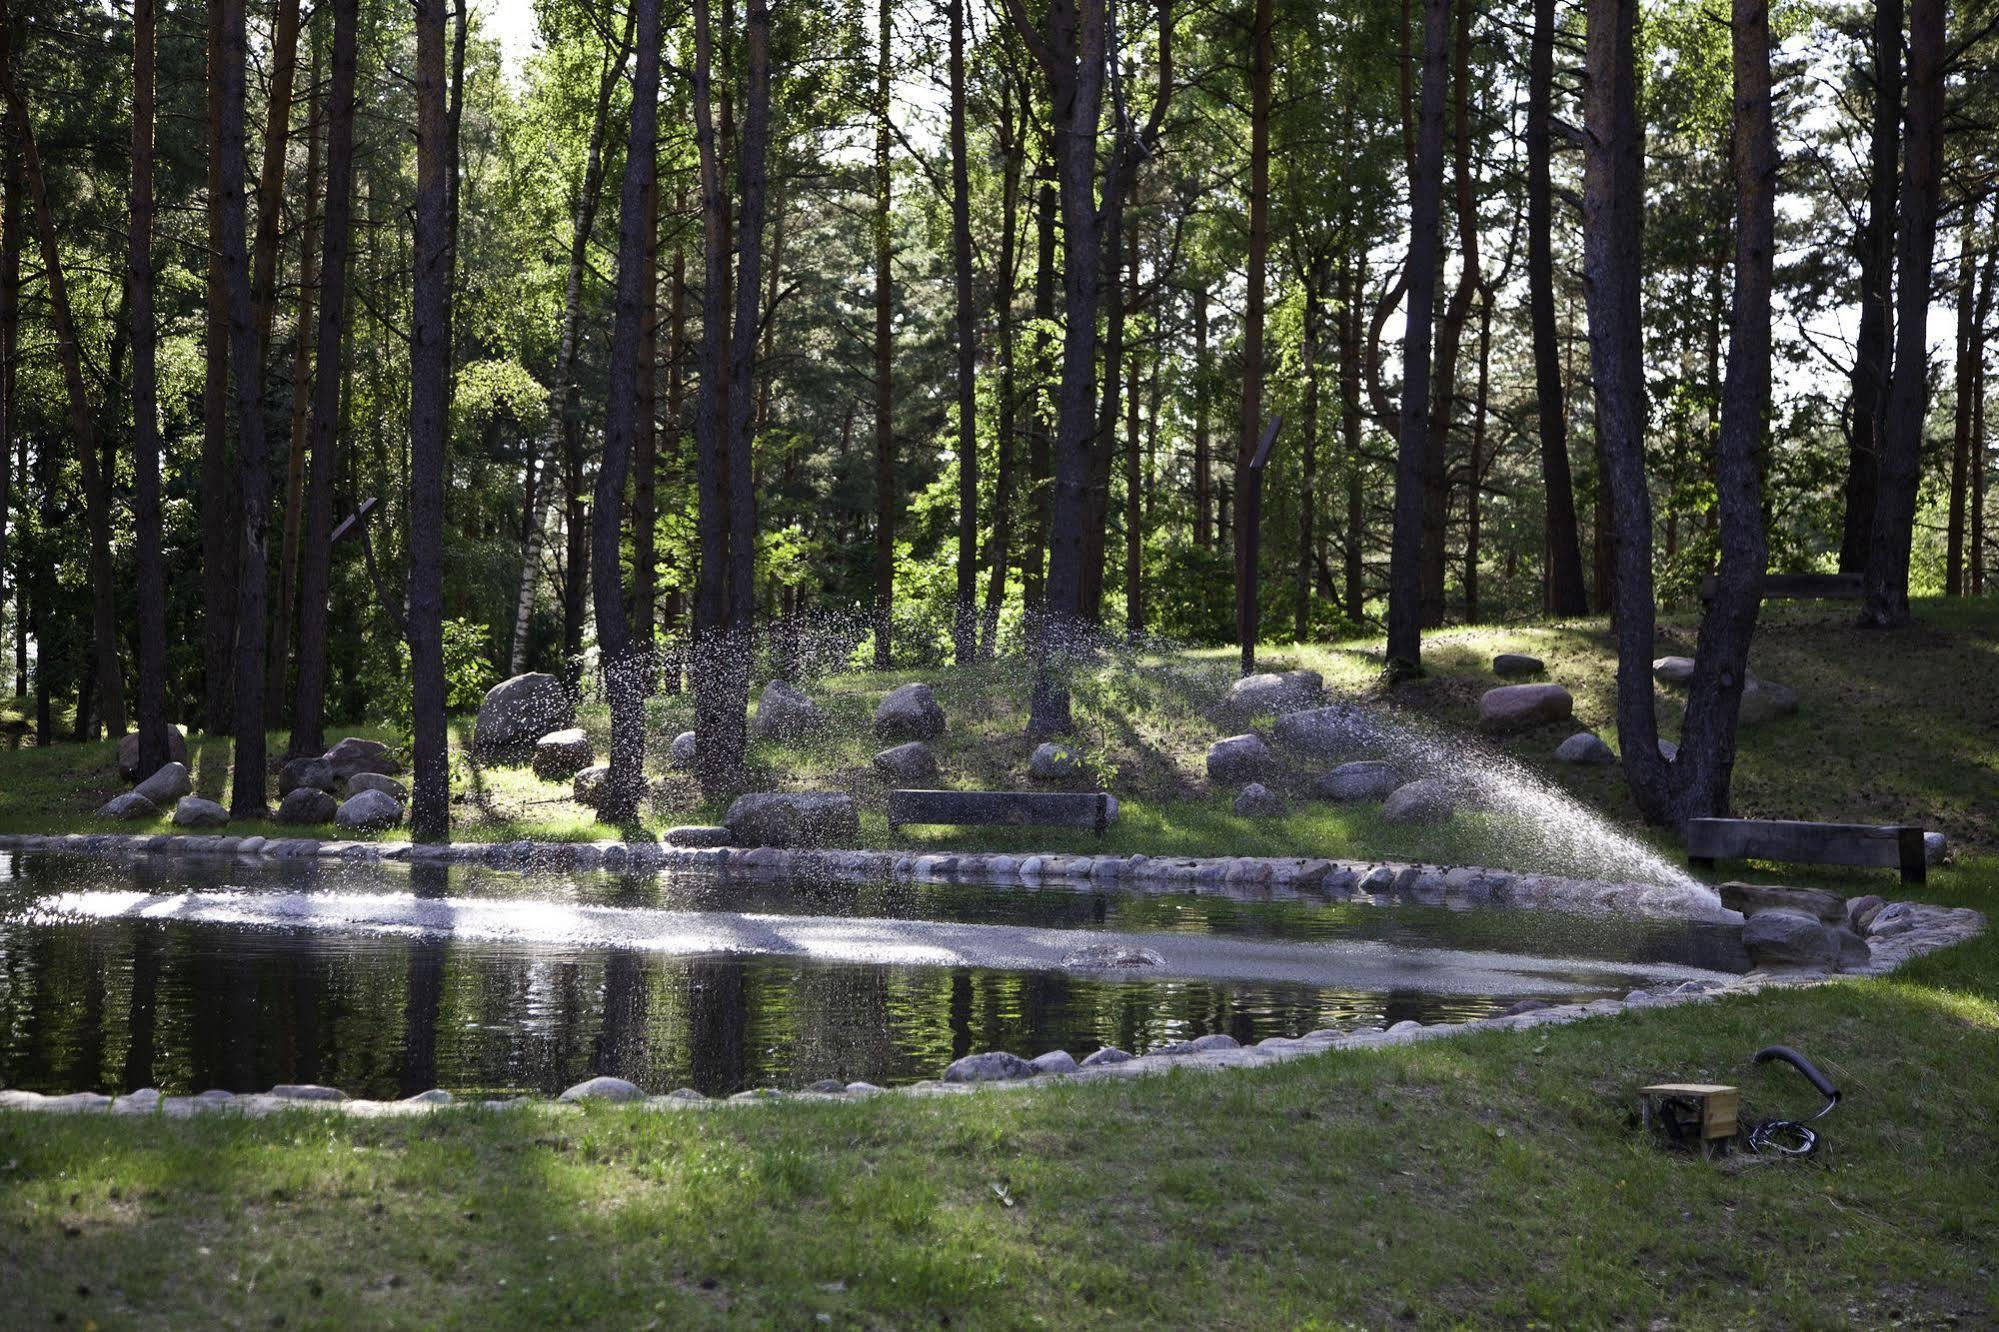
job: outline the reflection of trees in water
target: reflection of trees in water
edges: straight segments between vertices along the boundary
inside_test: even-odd
[[[749,1019],[744,964],[740,959],[725,957],[692,960],[688,966],[688,1068],[691,1085],[710,1094],[725,1094],[746,1088],[748,1070],[745,1045]]]
[[[402,1026],[403,1037],[398,1080],[401,1093],[405,1098],[438,1085],[438,1028],[444,981],[445,942],[442,936],[425,934],[410,940],[406,965],[406,992]],[[443,899],[448,893],[448,873],[445,865],[419,862],[411,864],[409,873],[412,895],[421,900]]]

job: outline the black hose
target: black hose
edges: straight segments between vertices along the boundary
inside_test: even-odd
[[[1766,1120],[1758,1123],[1749,1131],[1748,1144],[1751,1150],[1758,1153],[1768,1152],[1785,1155],[1808,1155],[1815,1151],[1818,1144],[1817,1134],[1806,1125],[1810,1121]],[[1789,1063],[1807,1078],[1826,1099],[1825,1103],[1809,1120],[1815,1120],[1830,1111],[1840,1101],[1841,1093],[1805,1056],[1789,1047],[1778,1045],[1764,1048],[1755,1054],[1754,1062],[1760,1064],[1775,1059]]]

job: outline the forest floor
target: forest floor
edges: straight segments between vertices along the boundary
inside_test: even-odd
[[[1977,1326],[1999,1319],[1999,934],[1991,932],[1883,978],[1289,1063],[1271,1068],[936,1099],[897,1097],[669,1114],[540,1106],[385,1123],[311,1113],[169,1121],[0,1113],[0,1280],[12,1321],[102,1326],[231,1325],[1336,1326]],[[1999,613],[1928,603],[1920,627],[1892,637],[1848,631],[1846,607],[1772,607],[1753,660],[1758,673],[1799,690],[1802,712],[1749,733],[1737,785],[1745,813],[1919,821],[1951,832],[1960,856],[1917,889],[1878,873],[1788,874],[1787,880],[1999,910]],[[1180,680],[1228,679],[1224,656],[1197,654],[1078,693],[1078,720],[1128,811],[1113,840],[1150,851],[1278,844],[1316,829],[1370,840],[1384,829],[1317,825],[1318,810],[1245,833],[1198,774],[1213,727],[1199,699],[1166,707]],[[1739,1084],[1749,1118],[1810,1113],[1817,1099],[1793,1072],[1749,1057],[1773,1041],[1807,1051],[1844,1091],[1818,1156],[1797,1162],[1738,1156],[1712,1163],[1655,1149],[1635,1127],[1635,1088],[1665,1079]],[[1576,695],[1579,720],[1608,727],[1612,675],[1601,624],[1456,630],[1431,639],[1432,678],[1399,693],[1396,705],[1466,722],[1497,650],[1534,651]],[[116,783],[105,746],[7,757],[0,827],[89,827],[87,810]],[[1018,774],[1014,685],[935,674],[953,729],[939,750],[953,780],[971,786]],[[788,785],[832,781],[867,762],[866,716],[881,680],[857,676],[814,687],[844,740],[786,760]],[[461,835],[598,835],[581,815],[528,803],[531,777],[487,772],[494,824],[460,818]],[[1320,668],[1334,687],[1369,687],[1376,660],[1358,646],[1271,653],[1271,662]],[[1616,820],[1628,812],[1612,769],[1550,774]],[[1566,727],[1505,743],[1537,770]]]
[[[989,849],[1165,854],[1318,854],[1464,860],[1491,836],[1476,816],[1444,831],[1384,826],[1370,809],[1326,805],[1305,795],[1315,769],[1298,768],[1270,784],[1291,798],[1287,817],[1250,823],[1232,815],[1235,787],[1210,787],[1203,765],[1208,744],[1244,727],[1216,709],[1236,671],[1232,650],[1113,657],[1074,681],[1074,742],[1098,782],[1120,798],[1122,820],[1103,843],[1076,831],[907,829],[891,837],[882,810],[887,785],[872,771],[872,707],[887,689],[911,679],[931,682],[951,723],[934,744],[947,786],[981,790],[1028,786],[1027,681],[1017,661],[926,671],[836,674],[806,685],[827,722],[808,742],[753,745],[754,784],[761,789],[848,789],[858,798],[865,846],[978,844]],[[1999,849],[1999,602],[1921,602],[1916,625],[1894,634],[1854,631],[1852,607],[1839,602],[1768,605],[1751,659],[1756,673],[1798,691],[1800,712],[1743,731],[1734,791],[1738,815],[1924,824],[1968,848]],[[1386,694],[1379,683],[1380,647],[1371,641],[1268,649],[1259,664],[1266,670],[1305,666],[1322,672],[1330,692],[1470,733],[1496,652],[1536,654],[1575,697],[1575,720],[1485,741],[1492,749],[1620,823],[1635,818],[1618,768],[1558,764],[1552,750],[1575,729],[1590,727],[1614,745],[1615,650],[1603,620],[1452,628],[1425,640],[1426,678]],[[0,789],[0,832],[103,831],[94,809],[122,789],[110,742],[35,747],[25,742],[21,700],[0,701],[0,741],[13,740]],[[469,757],[471,717],[452,721],[455,840],[586,840],[620,835],[570,798],[569,783],[541,781],[527,767],[474,764]],[[682,774],[664,774],[638,832],[719,819],[723,811]],[[193,737],[191,772],[198,793],[227,801],[231,742]],[[690,699],[654,699],[650,716],[655,771],[671,736],[692,724]],[[1662,621],[1658,654],[1693,652],[1694,621],[1683,616]],[[594,705],[579,718],[602,754],[608,752],[608,716]],[[1659,688],[1662,735],[1677,735],[1678,695]],[[286,835],[308,830],[261,823],[232,825],[234,834]],[[362,724],[334,731],[396,739],[381,727]],[[122,826],[131,833],[169,830],[165,818]],[[283,733],[272,734],[271,754],[282,753]]]

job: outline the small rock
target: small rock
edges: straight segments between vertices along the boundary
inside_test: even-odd
[[[488,690],[475,717],[474,756],[487,761],[519,762],[529,757],[540,736],[574,725],[574,701],[561,681],[549,673],[533,672],[514,676]]]
[[[1244,676],[1231,685],[1225,703],[1226,708],[1232,715],[1244,718],[1265,713],[1283,714],[1303,710],[1317,703],[1323,691],[1323,679],[1317,671],[1299,670],[1281,673],[1260,673]]]
[[[1695,659],[1684,656],[1666,656],[1653,660],[1652,667],[1654,678],[1661,683],[1676,686],[1683,686],[1689,683],[1695,670]]]
[[[1934,831],[1927,831],[1923,835],[1926,866],[1935,866],[1943,864],[1948,857],[1949,847],[1945,834]]]
[[[1742,725],[1754,725],[1796,713],[1798,709],[1798,696],[1794,690],[1774,682],[1761,680],[1747,673],[1738,709],[1738,722]]]
[[[561,1093],[558,1099],[564,1102],[575,1102],[592,1099],[614,1102],[630,1102],[643,1099],[643,1093],[637,1086],[627,1080],[610,1076],[597,1076],[572,1086]]]
[[[1566,739],[1555,751],[1556,759],[1565,763],[1591,765],[1613,765],[1617,763],[1617,756],[1607,743],[1595,734],[1588,732],[1580,732]]]
[[[1539,674],[1546,670],[1543,661],[1535,656],[1517,653],[1502,653],[1494,657],[1492,667],[1494,674],[1504,677],[1513,677]]]
[[[846,1089],[847,1084],[842,1080],[837,1078],[823,1078],[808,1084],[805,1090],[809,1092],[821,1094],[836,1094],[843,1093]]]
[[[1883,907],[1874,914],[1868,924],[1865,934],[1869,938],[1890,937],[1907,932],[1915,928],[1919,918],[1914,904],[1906,902],[1893,902]]]
[[[855,1081],[845,1085],[844,1090],[847,1094],[859,1096],[871,1095],[883,1091],[879,1086],[863,1081]]]
[[[1888,904],[1878,895],[1869,894],[1847,899],[1844,905],[1844,915],[1847,926],[1857,934],[1866,935],[1869,926],[1875,918]]]
[[[692,1088],[682,1087],[667,1093],[667,1099],[673,1100],[696,1101],[704,1101],[708,1099],[704,1093]]]
[[[1488,730],[1497,731],[1520,729],[1542,724],[1567,720],[1572,716],[1573,700],[1568,690],[1559,684],[1502,685],[1485,692],[1480,699],[1480,724]]]
[[[390,776],[374,772],[358,772],[348,777],[345,782],[345,790],[350,795],[365,791],[379,791],[402,803],[407,802],[407,789],[403,783]]]
[[[694,767],[697,753],[697,742],[696,733],[690,730],[679,733],[669,745],[668,766],[678,770],[689,770]]]
[[[1657,747],[1661,757],[1669,763],[1676,761],[1679,750],[1679,746],[1676,742],[1662,738],[1657,741]]]
[[[1314,793],[1321,798],[1342,803],[1384,801],[1403,781],[1394,763],[1380,760],[1365,760],[1343,764],[1318,779],[1314,785]]]
[[[1134,1055],[1117,1047],[1105,1045],[1081,1060],[1080,1067],[1087,1068],[1119,1064],[1133,1060]]]
[[[183,796],[176,804],[172,820],[174,826],[190,828],[224,827],[229,821],[228,811],[217,802],[196,796]]]
[[[1270,818],[1281,817],[1285,811],[1284,803],[1280,798],[1260,783],[1252,782],[1246,785],[1234,801],[1233,810],[1238,817],[1249,818]]]
[[[338,808],[335,798],[325,790],[309,786],[304,786],[287,792],[281,800],[275,815],[276,821],[291,824],[323,824],[334,821]]]
[[[336,827],[352,830],[372,830],[390,827],[400,822],[403,816],[402,805],[384,792],[369,790],[353,794],[340,804],[334,816]]]
[[[1037,1071],[1033,1064],[1011,1053],[997,1051],[964,1056],[951,1063],[943,1075],[944,1082],[959,1083],[1010,1080],[1034,1077]]]
[[[117,748],[117,764],[121,777],[129,783],[139,779],[139,737],[136,731],[122,737]],[[186,766],[189,760],[185,729],[177,725],[167,726],[168,760]]]
[[[1233,784],[1257,780],[1270,769],[1274,756],[1262,737],[1252,734],[1243,734],[1219,740],[1210,746],[1206,756],[1206,769],[1210,780],[1217,783]]]
[[[405,1104],[445,1105],[453,1104],[455,1098],[449,1091],[433,1088],[404,1098]]]
[[[280,770],[278,783],[281,793],[303,788],[311,788],[330,793],[335,790],[337,778],[333,765],[322,756],[308,755],[293,758],[284,764]]]
[[[1298,751],[1312,758],[1329,762],[1340,762],[1372,752],[1382,752],[1387,739],[1380,725],[1357,707],[1342,704],[1319,707],[1280,715],[1272,725],[1272,736],[1277,745]]]
[[[392,776],[402,773],[402,766],[386,744],[377,740],[351,736],[344,738],[328,749],[322,757],[332,767],[337,778],[346,781],[361,773],[369,772]]]
[[[1038,780],[1061,780],[1081,776],[1083,769],[1081,756],[1070,746],[1049,740],[1038,745],[1031,755],[1029,763],[1029,776]]]
[[[170,761],[135,787],[133,793],[142,796],[157,807],[165,808],[182,796],[193,793],[186,765],[177,761]]]
[[[1420,1030],[1423,1026],[1420,1022],[1409,1019],[1405,1019],[1392,1024],[1386,1029],[1389,1034],[1398,1034]]]
[[[937,701],[931,686],[925,683],[913,682],[895,688],[882,698],[874,711],[873,724],[876,737],[886,740],[926,741],[943,734],[947,728],[946,716]]]
[[[558,781],[572,778],[576,773],[590,765],[594,757],[593,747],[585,731],[578,727],[569,727],[542,735],[535,744],[531,764],[533,772],[544,780]]]
[[[159,813],[159,807],[139,792],[133,791],[114,796],[97,810],[98,817],[115,821],[129,821],[153,817]]]
[[[727,827],[712,825],[690,825],[669,828],[662,838],[667,845],[696,848],[727,847],[731,841],[731,833]]]
[[[1039,1074],[1061,1074],[1073,1072],[1079,1067],[1078,1062],[1067,1051],[1055,1050],[1043,1054],[1028,1062]]]
[[[753,720],[753,732],[758,739],[793,742],[818,728],[822,719],[817,707],[805,694],[788,684],[774,680],[767,684],[758,699]]]
[[[873,768],[886,780],[906,787],[934,784],[939,776],[939,765],[934,753],[926,743],[919,739],[900,744],[875,754],[872,760]]]
[[[1842,972],[1863,969],[1871,963],[1871,948],[1858,933],[1844,926],[1835,926],[1830,929],[1829,933],[1836,948],[1836,968]]]
[[[114,1098],[110,1107],[111,1113],[122,1114],[146,1114],[156,1112],[160,1107],[163,1098],[161,1092],[154,1088],[143,1088],[128,1094]]]
[[[345,1094],[338,1089],[314,1084],[280,1084],[272,1088],[269,1094],[277,1099],[323,1102],[337,1102],[346,1100]]]
[[[1549,1001],[1536,998],[1525,998],[1517,1001],[1504,1010],[1500,1016],[1515,1016],[1547,1009],[1553,1006]]]
[[[1743,932],[1743,943],[1754,965],[1831,967],[1838,958],[1838,943],[1814,916],[1791,910],[1774,909],[1759,912],[1746,920]]]
[[[576,803],[592,807],[598,803],[609,776],[609,766],[605,764],[593,764],[575,773],[571,780],[572,798]]]
[[[1409,783],[1399,787],[1388,796],[1382,807],[1382,817],[1387,823],[1398,824],[1446,821],[1455,814],[1455,803],[1448,784],[1438,778],[1428,778]]]

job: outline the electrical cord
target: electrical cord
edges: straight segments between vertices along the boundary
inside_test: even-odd
[[[1809,1060],[1788,1046],[1771,1046],[1757,1052],[1753,1061],[1760,1064],[1775,1059],[1790,1063],[1802,1073],[1827,1100],[1815,1114],[1802,1121],[1773,1119],[1761,1121],[1751,1128],[1747,1137],[1747,1144],[1752,1153],[1791,1156],[1806,1156],[1815,1152],[1819,1144],[1818,1134],[1807,1125],[1822,1117],[1840,1102],[1841,1094]]]

